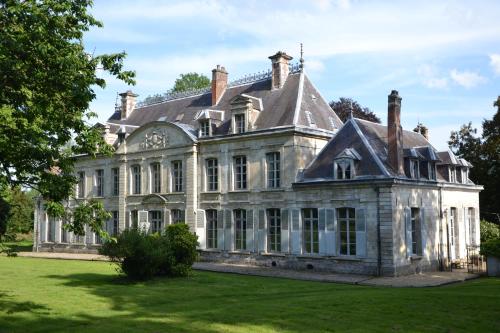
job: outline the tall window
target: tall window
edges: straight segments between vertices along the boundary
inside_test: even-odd
[[[410,163],[411,177],[417,179],[419,178],[419,164],[417,160],[410,160]]]
[[[279,188],[280,186],[280,153],[278,152],[274,152],[266,154],[267,168],[267,183],[269,188]]]
[[[151,228],[151,232],[154,233],[161,232],[163,228],[163,221],[162,212],[158,210],[153,210],[155,211],[150,211]]]
[[[99,169],[95,171],[95,178],[96,192],[96,196],[99,197],[103,197],[104,195],[104,171],[101,169]]]
[[[268,234],[268,247],[270,252],[281,252],[281,209],[267,209]]]
[[[61,243],[68,243],[68,230],[65,229],[64,226],[66,223],[64,222],[62,223],[61,224]]]
[[[415,255],[421,255],[422,253],[422,249],[421,228],[420,213],[420,209],[418,208],[411,208],[411,225],[412,247],[412,254]]]
[[[217,191],[218,189],[218,163],[217,159],[213,158],[211,158],[206,160],[206,167],[207,183],[207,187],[206,187],[208,191]]]
[[[352,161],[348,159],[340,159],[334,162],[334,169],[335,179],[349,179],[353,178]]]
[[[236,190],[245,189],[247,188],[247,165],[246,156],[236,156],[238,157],[234,157],[234,187]]]
[[[340,231],[340,255],[356,255],[356,233],[355,208],[338,208],[337,211],[338,220]]]
[[[150,165],[151,179],[151,185],[152,193],[161,193],[161,168],[160,163],[155,162]]]
[[[210,121],[208,120],[203,120],[201,121],[200,122],[200,133],[202,137],[210,136]]]
[[[456,168],[454,167],[450,167],[449,170],[449,178],[451,183],[455,183],[456,181]]]
[[[235,209],[234,212],[235,234],[235,249],[238,250],[245,250],[246,248],[246,229],[247,225],[246,216],[246,210],[240,209]]]
[[[184,210],[176,209],[172,209],[171,212],[171,219],[173,224],[185,223],[185,212]]]
[[[217,248],[217,211],[215,210],[209,210],[211,209],[205,211],[206,217],[206,221],[207,225],[206,227],[207,233],[206,237],[207,241],[207,248],[212,249]]]
[[[467,210],[467,220],[469,231],[469,244],[473,244],[472,245],[476,244],[475,238],[476,240],[475,233],[476,233],[475,226],[474,212],[474,208],[470,207]]]
[[[132,210],[131,213],[131,228],[134,229],[138,229],[138,210]]]
[[[243,114],[236,114],[234,117],[234,124],[235,128],[234,133],[238,134],[239,133],[244,133],[245,131],[245,115]]]
[[[112,211],[112,216],[111,220],[107,221],[107,231],[110,236],[115,237],[118,235],[119,225],[118,211]]]
[[[315,254],[319,253],[319,238],[318,215],[318,209],[314,208],[302,209],[303,221],[304,245],[304,253]]]
[[[48,230],[47,241],[50,242],[55,242],[55,238],[56,230],[55,225],[56,227],[56,221],[55,217],[49,216],[48,219]]]
[[[119,168],[113,168],[111,169],[112,175],[112,195],[114,196],[118,196],[119,194]]]
[[[135,165],[133,166],[132,167],[132,194],[140,194],[141,192],[141,168],[139,165]]]
[[[456,208],[452,207],[451,209],[450,207],[450,242],[452,246],[454,245],[455,241],[455,230],[456,212]]]
[[[436,180],[436,164],[432,162],[430,163],[429,164],[429,169],[430,179],[432,180]]]
[[[173,161],[172,164],[172,173],[173,189],[172,187],[173,192],[182,192],[183,190],[183,178],[182,161]]]
[[[78,172],[78,176],[77,193],[77,197],[80,198],[84,198],[85,196],[85,172],[81,171],[82,172]]]

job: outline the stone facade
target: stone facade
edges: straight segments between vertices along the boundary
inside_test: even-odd
[[[271,57],[274,71],[243,84],[227,84],[227,73],[223,67],[214,70],[214,80],[226,80],[212,85],[212,91],[171,98],[161,103],[136,107],[133,92],[122,93],[123,103],[104,126],[106,139],[115,145],[117,151],[112,157],[92,159],[86,156],[77,157],[76,169],[81,180],[68,204],[71,208],[86,200],[97,197],[114,216],[105,227],[111,233],[135,227],[159,232],[171,223],[186,223],[198,237],[201,259],[291,268],[375,275],[400,275],[441,268],[466,257],[466,245],[479,243],[479,216],[478,193],[482,189],[465,178],[459,183],[443,173],[449,170],[467,171],[469,164],[440,156],[422,135],[402,130],[397,116],[395,139],[387,143],[387,127],[355,119],[342,123],[307,78],[304,69],[287,71],[290,56],[280,52]],[[49,217],[43,209],[43,202],[39,201],[35,216],[35,250],[96,252],[100,239],[89,231],[85,237],[77,237],[62,230],[62,222]],[[401,102],[399,95],[393,90],[388,100]]]

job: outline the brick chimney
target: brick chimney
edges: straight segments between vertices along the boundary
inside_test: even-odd
[[[138,95],[133,93],[130,89],[126,92],[120,94],[121,98],[121,118],[122,120],[128,118],[133,111],[135,107],[136,103],[136,98]]]
[[[223,66],[217,65],[217,67],[212,70],[211,95],[212,95],[212,106],[216,105],[224,93],[226,89],[228,81],[228,73]]]
[[[279,89],[283,87],[288,76],[289,72],[289,61],[293,59],[292,57],[281,51],[279,51],[274,55],[270,56],[269,58],[272,62],[272,89]]]
[[[401,114],[401,98],[396,90],[392,90],[391,94],[388,97],[388,122],[387,127],[388,133],[388,163],[398,175],[404,175],[403,146],[402,130],[400,118]]]

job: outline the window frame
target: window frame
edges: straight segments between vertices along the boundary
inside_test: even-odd
[[[172,188],[172,192],[178,193],[182,193],[184,191],[183,176],[183,161],[181,160],[175,160],[171,162],[171,170]]]
[[[161,187],[162,181],[161,172],[162,170],[160,162],[154,162],[150,163],[150,184],[151,182],[150,191],[152,193],[157,193],[155,194],[161,193],[161,191],[162,185]]]
[[[235,190],[247,190],[248,188],[247,178],[248,168],[247,157],[244,155],[233,156],[233,177],[234,175],[233,188]]]
[[[171,219],[171,224],[181,224],[186,222],[185,219],[185,210],[179,209],[171,209],[170,213]]]
[[[163,216],[163,212],[160,210],[151,210],[150,212],[149,210],[150,226],[150,230],[151,234],[153,234],[157,232],[160,233],[163,231],[163,223],[164,225]]]
[[[85,198],[86,186],[85,187],[86,179],[85,171],[79,171],[78,173],[78,177],[79,179],[77,185],[77,198]]]
[[[131,194],[136,195],[140,195],[142,192],[142,172],[140,164],[136,164],[131,166]]]
[[[208,209],[205,211],[206,225],[206,248],[209,249],[217,249],[218,235],[217,225],[218,219],[218,214],[217,210],[212,209]]]
[[[95,172],[95,196],[100,198],[104,197],[104,170],[102,169],[96,169]]]
[[[302,218],[303,226],[302,230],[303,238],[303,253],[310,255],[315,255],[319,254],[319,210],[316,208],[302,208]]]
[[[234,127],[233,133],[236,134],[242,134],[246,132],[246,114],[244,113],[238,113],[233,115],[233,123]]]
[[[339,231],[338,230],[339,236],[339,243],[338,247],[339,251],[338,253],[342,256],[356,256],[357,254],[356,248],[357,244],[356,233],[356,209],[352,207],[340,207],[336,209],[336,213]],[[345,225],[345,228],[342,227]]]
[[[211,192],[215,192],[219,190],[218,178],[218,159],[216,158],[209,158],[205,159],[205,172],[206,178],[205,187],[206,191]]]
[[[281,156],[280,152],[274,151],[276,152],[270,152],[266,153],[266,162],[267,188],[281,188]]]
[[[423,252],[422,251],[422,223],[420,213],[420,208],[416,207],[410,207],[410,221],[412,242],[411,253],[414,256],[421,256]]]
[[[267,232],[267,238],[268,242],[267,251],[270,253],[280,253],[282,250],[282,243],[281,234],[282,228],[281,213],[281,209],[277,208],[266,208]]]
[[[210,119],[204,119],[199,121],[200,127],[200,137],[207,137],[211,136],[211,123]]]
[[[348,180],[353,179],[355,178],[354,165],[354,160],[350,158],[339,158],[334,161],[334,172],[333,170],[334,179],[339,180]]]
[[[235,235],[234,240],[234,249],[237,251],[243,251],[247,249],[246,240],[247,242],[247,219],[246,210],[242,209],[235,209],[233,211],[234,231]]]
[[[119,168],[116,167],[111,169],[112,179],[112,196],[118,196],[119,194]]]

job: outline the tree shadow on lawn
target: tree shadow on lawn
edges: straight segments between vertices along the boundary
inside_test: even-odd
[[[8,294],[4,292],[0,292],[0,313],[4,312],[9,315],[22,312],[26,312],[42,314],[48,314],[50,309],[47,306],[29,301],[22,302],[18,302],[12,299],[13,297]]]
[[[205,333],[240,330],[249,332],[262,331],[282,331],[293,332],[316,331],[402,331],[467,331],[468,318],[477,321],[488,318],[486,306],[478,307],[477,295],[468,288],[459,290],[451,286],[447,288],[411,289],[378,288],[241,276],[195,271],[189,278],[159,278],[145,282],[131,282],[121,276],[90,273],[46,276],[66,287],[84,288],[91,294],[99,297],[111,307],[106,324],[108,331],[117,331],[124,327],[133,327],[142,332],[173,332],[194,331]],[[77,323],[86,320],[101,321],[84,313],[79,315]],[[499,321],[487,325],[483,328],[498,327]],[[425,319],[434,317],[437,321],[429,321]],[[92,325],[87,327],[89,333],[93,329]],[[497,298],[488,300],[495,304]],[[131,314],[123,317],[122,312]]]

